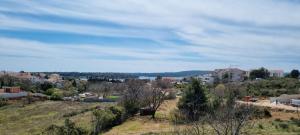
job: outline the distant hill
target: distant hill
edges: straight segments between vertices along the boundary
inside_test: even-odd
[[[192,70],[190,71],[186,71],[174,72],[170,72],[154,73],[131,73],[132,75],[137,76],[153,77],[161,76],[164,77],[186,77],[200,75],[211,73],[211,71],[206,71],[196,70]]]
[[[192,76],[201,75],[209,73],[211,73],[211,71],[192,70],[190,71],[171,72],[166,72],[148,73],[127,73],[101,72],[43,72],[47,74],[51,74],[56,73],[54,74],[59,74],[64,77],[73,77],[77,78],[79,77],[96,78],[102,78],[119,79],[134,78],[138,78],[139,76],[150,77],[155,77],[159,76],[166,77],[188,77]]]

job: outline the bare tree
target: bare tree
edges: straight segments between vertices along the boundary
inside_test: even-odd
[[[142,93],[144,92],[146,83],[144,81],[136,79],[129,79],[131,80],[127,80],[126,85],[126,89],[123,93],[123,94],[122,98],[121,103],[124,107],[125,108],[127,113],[131,115],[133,115],[137,113],[140,108],[142,101],[141,103],[143,97],[141,96],[143,95]]]
[[[252,106],[248,105],[237,104],[235,101],[235,98],[231,93],[229,97],[225,103],[221,103],[217,108],[215,108],[208,113],[207,118],[207,123],[212,127],[216,134],[221,135],[239,135],[243,127],[245,127],[249,122],[249,120],[253,110]]]
[[[171,84],[168,82],[160,79],[155,81],[154,81],[149,84],[148,87],[144,93],[145,101],[145,103],[150,112],[151,112],[152,118],[155,118],[155,114],[159,107],[160,107],[164,100],[167,95],[167,94],[170,90]]]
[[[112,93],[113,89],[113,86],[114,84],[110,82],[90,82],[88,85],[88,90],[93,92],[97,94],[99,96],[107,97],[108,96]]]

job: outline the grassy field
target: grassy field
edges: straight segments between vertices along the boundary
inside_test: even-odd
[[[15,135],[40,134],[47,127],[52,124],[62,125],[67,117],[65,116],[73,112],[78,112],[98,106],[104,104],[96,103],[81,103],[75,102],[49,101],[43,102],[36,102],[32,104],[24,106],[24,107],[20,104],[16,104],[5,106],[0,108],[0,135]],[[91,111],[86,111],[88,112],[68,117],[72,120],[75,121],[77,125],[85,128],[90,130],[91,126],[90,122],[92,117]]]
[[[83,111],[104,104],[98,103],[87,103],[52,101],[46,101],[44,102],[37,102],[24,107],[20,104],[8,105],[0,108],[0,135],[18,135],[41,134],[43,130],[52,124],[62,125],[66,118],[70,118],[76,125],[89,130],[91,129],[92,111]],[[188,125],[180,125],[175,127],[170,121],[170,113],[176,106],[178,99],[174,100],[168,100],[161,106],[156,114],[156,119],[154,120],[149,117],[136,116],[127,120],[123,124],[114,127],[105,133],[105,135],[128,135],[126,134],[136,135],[150,133],[168,133],[177,129],[183,129],[189,127]],[[296,118],[299,116],[295,113],[279,111],[276,112],[272,112],[273,117],[268,119],[254,120],[252,125],[246,128],[248,134],[273,135],[300,135],[300,125],[290,120],[292,117]],[[85,112],[73,115],[69,115],[75,112],[81,112]]]
[[[126,135],[131,134],[136,135],[143,134],[151,132],[159,133],[160,132],[167,132],[173,130],[173,124],[169,122],[170,113],[176,106],[178,99],[178,98],[174,100],[166,100],[161,106],[156,113],[156,120],[154,120],[147,116],[145,117],[137,116],[129,119],[121,125],[114,127],[109,131],[104,134],[106,135]]]
[[[178,98],[175,100],[171,100],[165,101],[163,105],[161,106],[156,114],[156,120],[153,120],[149,117],[145,117],[137,116],[128,120],[122,124],[118,126],[114,127],[109,131],[104,134],[107,135],[128,135],[126,134],[135,135],[155,133],[171,134],[170,132],[180,129],[184,129],[190,126],[186,125],[178,125],[175,127],[169,120],[170,116],[169,116],[172,109],[176,108],[176,104],[178,100]],[[298,115],[295,113],[281,111],[272,112],[272,118],[266,119],[256,120],[251,122],[251,125],[245,128],[245,130],[248,134],[263,135],[300,135],[300,126],[290,120],[292,117],[297,119]]]

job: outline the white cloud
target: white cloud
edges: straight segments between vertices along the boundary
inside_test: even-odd
[[[0,6],[0,11],[20,13],[27,13],[39,15],[51,15],[75,18],[79,20],[106,21],[124,25],[124,28],[98,26],[87,24],[71,24],[67,22],[49,22],[42,19],[33,20],[25,17],[21,18],[5,15],[0,13],[0,29],[23,29],[46,30],[61,32],[65,32],[89,35],[120,37],[132,37],[143,38],[156,41],[161,46],[169,47],[169,49],[160,48],[153,50],[142,50],[125,48],[126,46],[118,48],[114,47],[104,47],[100,45],[79,45],[67,46],[60,44],[55,46],[50,44],[1,38],[0,43],[0,47],[8,49],[0,53],[10,54],[17,53],[27,55],[57,58],[72,56],[73,57],[100,57],[104,55],[111,56],[123,56],[136,58],[140,59],[128,61],[128,65],[135,63],[144,64],[148,67],[152,67],[151,71],[158,67],[154,64],[157,60],[157,65],[161,65],[158,70],[163,70],[176,65],[178,70],[185,68],[186,65],[181,65],[177,62],[169,59],[186,59],[186,61],[199,57],[203,57],[212,61],[204,63],[190,62],[185,62],[190,68],[219,67],[231,64],[238,64],[245,68],[251,68],[259,66],[265,66],[288,69],[299,67],[300,47],[300,4],[287,1],[267,0],[245,0],[241,1],[227,0],[188,0],[186,1],[174,0],[93,0],[88,2],[84,0],[64,1],[59,0],[43,1],[34,1],[23,2],[17,1],[3,1],[10,6]],[[177,39],[185,41],[185,43],[170,42],[169,39]],[[199,54],[196,56],[185,56],[185,54],[192,53]],[[112,63],[118,63],[118,61],[109,61]],[[24,42],[28,45],[19,45]],[[57,55],[48,55],[56,52]],[[144,70],[147,67],[138,67]],[[24,50],[19,50],[16,48],[23,48]],[[92,62],[92,60],[84,60]],[[228,61],[233,62],[227,64]],[[5,44],[10,44],[9,47]]]

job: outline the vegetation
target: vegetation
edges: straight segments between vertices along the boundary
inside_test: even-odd
[[[270,75],[269,71],[266,69],[262,67],[263,68],[252,70],[250,73],[250,79],[252,79],[252,80],[257,78],[264,79],[268,78]]]
[[[105,109],[95,110],[93,113],[94,117],[93,122],[93,129],[92,133],[93,135],[97,135],[105,130],[114,126],[122,123],[125,119],[125,112],[123,108],[121,107],[115,106],[113,106]]]
[[[299,70],[294,70],[296,69],[292,70],[289,76],[292,78],[298,78],[299,76]]]
[[[46,130],[46,134],[53,135],[88,135],[88,131],[86,131],[86,130],[79,127],[76,127],[74,122],[73,122],[68,119],[66,119],[64,125],[62,126],[53,125],[49,126]]]
[[[45,101],[41,102],[35,102],[31,104],[24,106],[20,103],[16,103],[7,105],[0,108],[0,135],[19,134],[25,135],[36,134],[40,134],[52,125],[60,126],[64,125],[64,120],[67,118],[71,120],[72,122],[76,123],[76,127],[80,127],[86,130],[90,131],[92,130],[91,126],[92,116],[92,110],[97,106],[102,106],[104,107],[112,104],[92,103],[66,102],[57,101]],[[90,110],[83,113],[80,113],[67,117],[64,116],[73,112],[80,112],[84,110]]]
[[[63,91],[57,88],[50,88],[52,89],[48,89],[46,92],[47,95],[50,95],[50,99],[53,100],[61,100],[63,97]]]
[[[196,116],[197,117],[201,116],[207,109],[207,97],[205,93],[206,90],[199,80],[195,79],[193,79],[191,83],[186,90],[183,91],[183,95],[180,99],[178,103],[178,107],[180,111],[184,114],[191,120],[197,120]]]
[[[7,105],[8,105],[8,103],[7,99],[1,98],[0,99],[0,107]]]
[[[142,105],[140,101],[142,101],[142,96],[143,92],[145,89],[145,82],[141,80],[140,80],[130,79],[132,80],[128,80],[126,84],[127,87],[123,94],[123,96],[121,101],[122,107],[123,105],[125,109],[127,114],[132,116],[138,112]]]
[[[271,78],[269,79],[252,81],[248,81],[243,83],[238,84],[234,84],[236,89],[237,89],[240,94],[239,97],[242,97],[246,95],[255,96],[261,96],[270,97],[279,96],[282,94],[298,94],[300,89],[300,82],[298,79],[290,78]]]
[[[143,94],[145,106],[150,110],[147,111],[150,111],[153,119],[154,117],[155,119],[155,114],[158,109],[161,105],[165,99],[167,95],[168,91],[168,90],[171,86],[172,85],[168,82],[160,79],[156,79],[158,80],[152,82],[151,87],[146,90]]]

